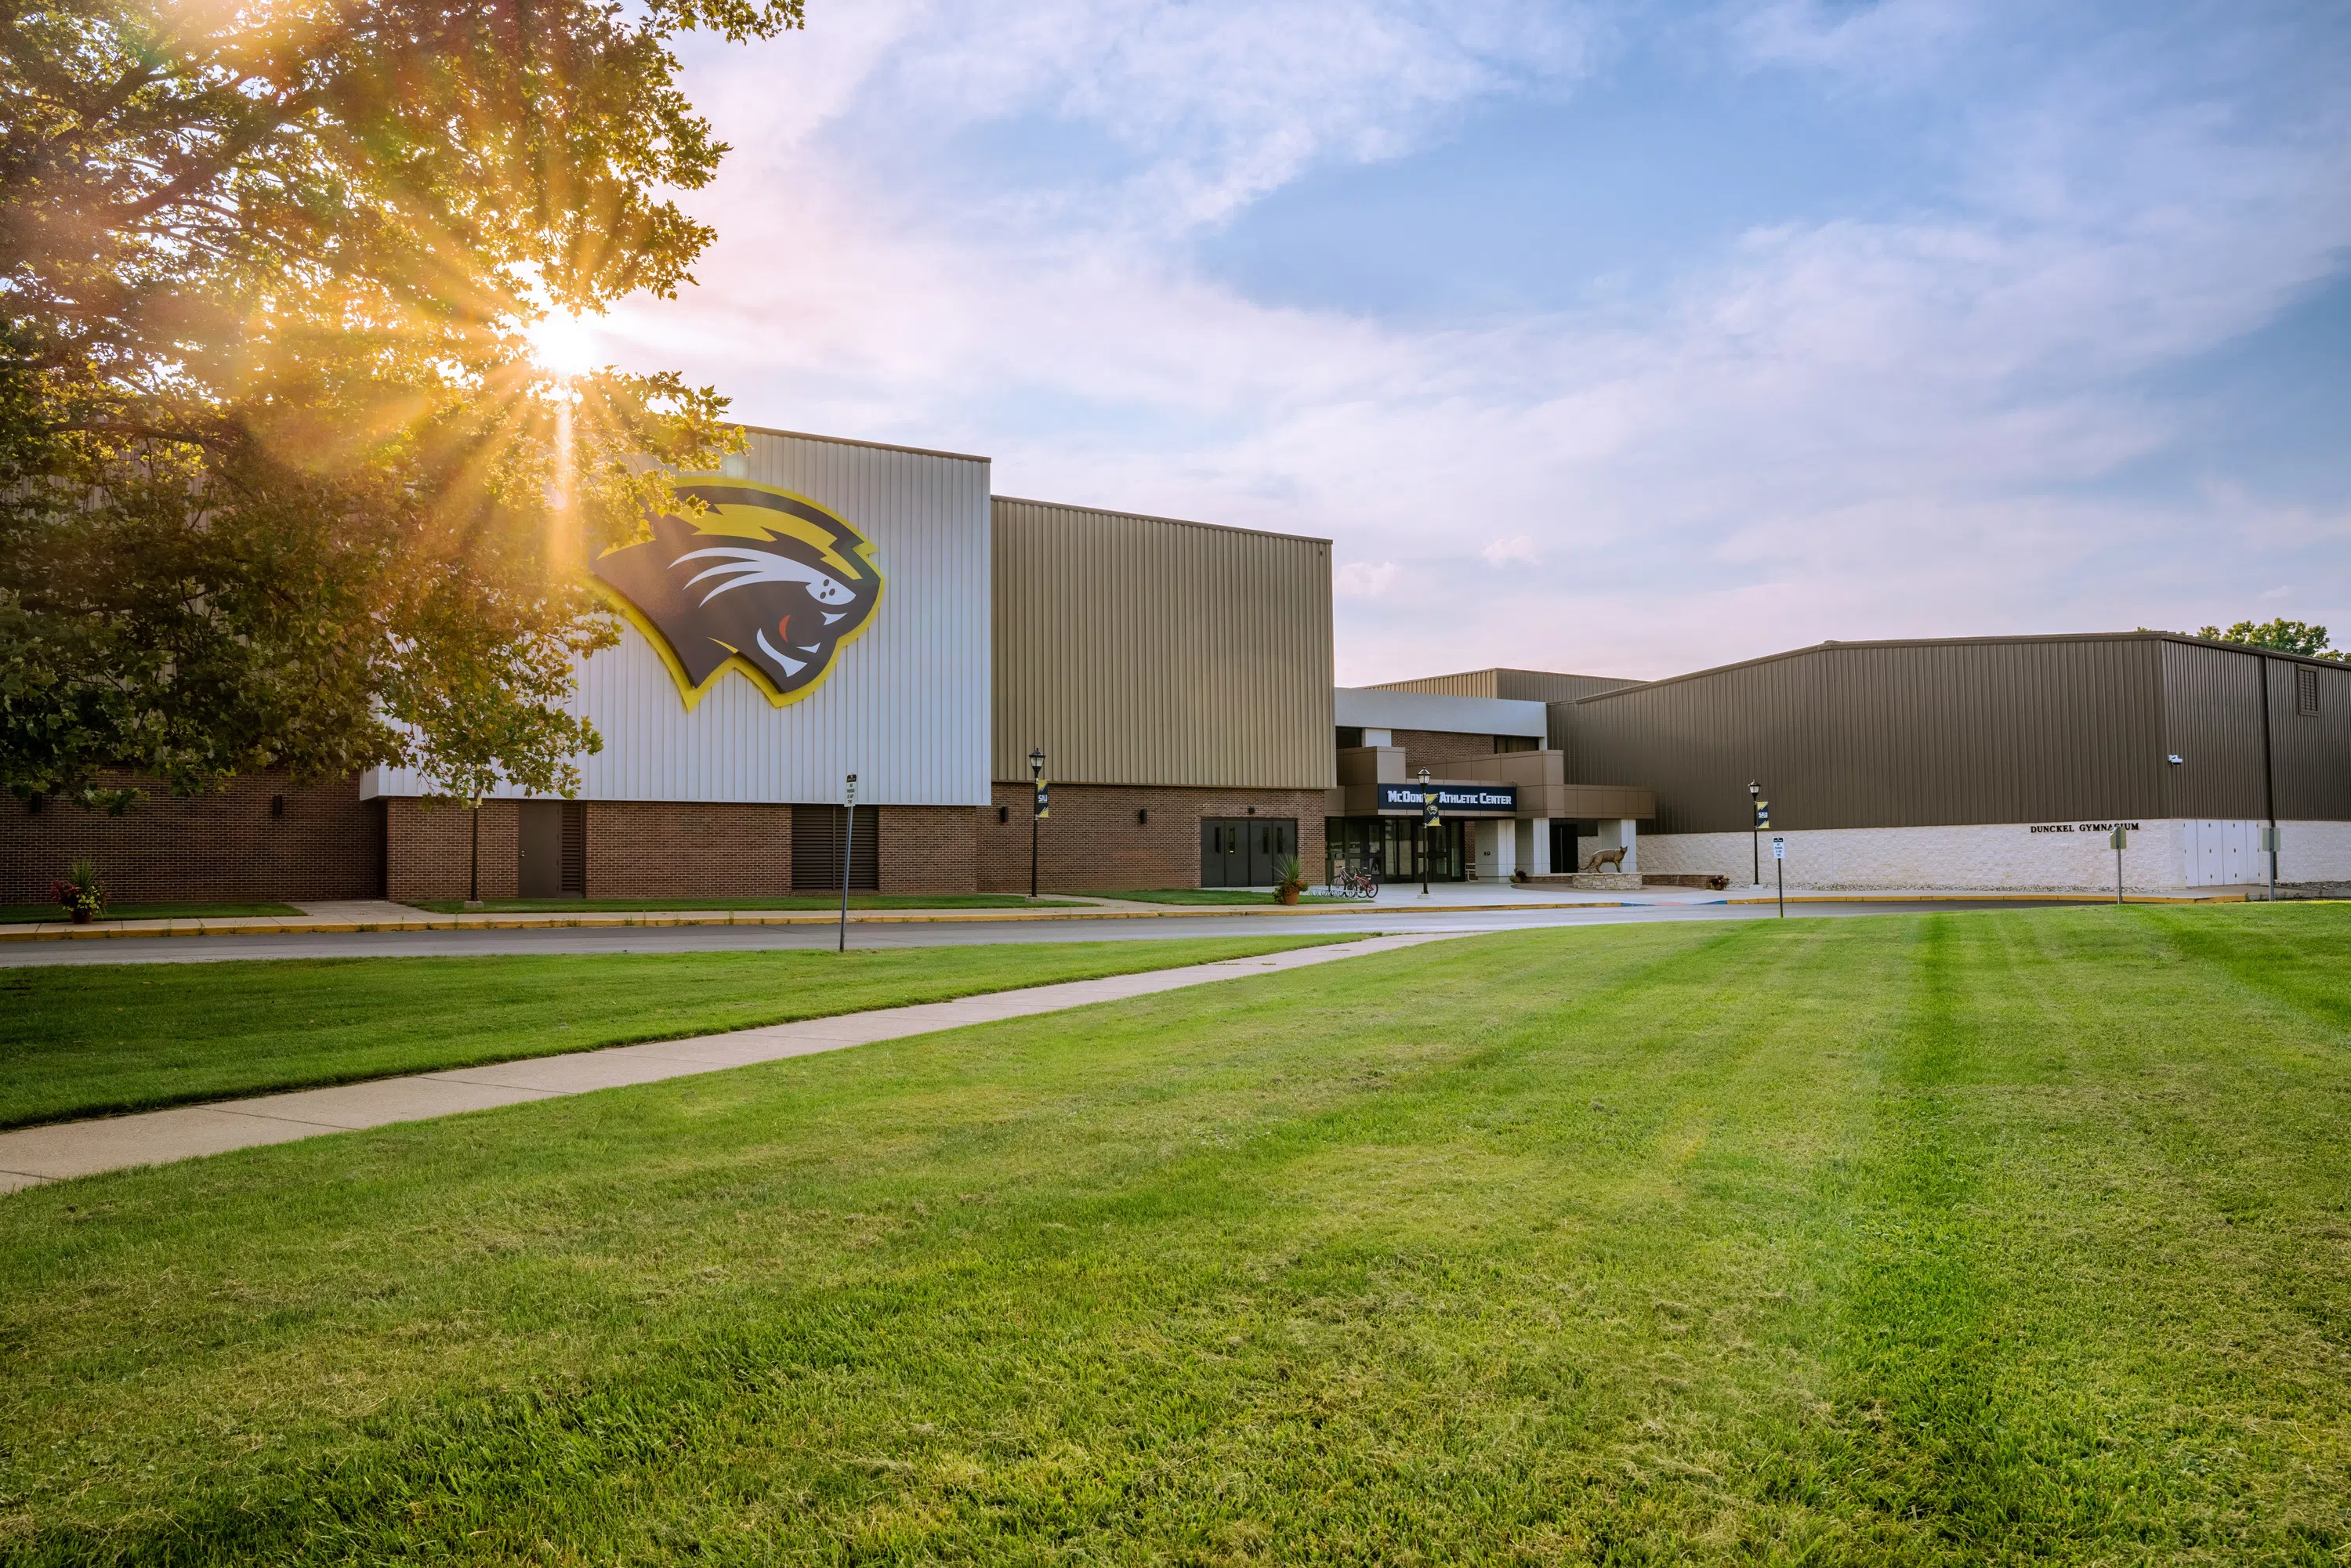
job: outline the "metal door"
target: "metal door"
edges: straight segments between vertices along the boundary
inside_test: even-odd
[[[1276,862],[1296,854],[1298,827],[1294,819],[1248,819],[1246,822],[1244,837],[1249,850],[1244,886],[1270,886],[1276,881]]]
[[[1246,819],[1202,819],[1201,827],[1200,886],[1205,887],[1228,887],[1246,885],[1249,858],[1248,830],[1252,824]]]
[[[517,896],[528,899],[551,899],[564,896],[563,832],[565,801],[518,801]]]

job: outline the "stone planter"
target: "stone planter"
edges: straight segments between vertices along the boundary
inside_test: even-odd
[[[71,910],[70,916],[72,923],[78,925],[90,923],[92,919],[92,912],[86,907],[77,906]]]
[[[1298,889],[1294,886],[1277,889],[1277,896],[1280,903],[1285,905],[1296,905],[1299,901],[1300,894]]]

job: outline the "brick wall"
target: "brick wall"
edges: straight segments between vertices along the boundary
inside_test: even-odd
[[[791,808],[785,805],[646,801],[590,801],[587,806],[587,894],[589,897],[756,897],[786,894],[791,891]]]
[[[1407,777],[1422,767],[1466,761],[1496,755],[1493,736],[1398,729],[1392,732],[1392,744],[1405,749]]]
[[[430,804],[413,798],[385,799],[385,896],[397,900],[465,898],[468,893],[473,810],[458,804]],[[516,896],[517,864],[517,816],[515,801],[486,800],[479,809],[479,892],[485,900]]]
[[[381,820],[375,803],[360,800],[353,779],[300,788],[280,774],[259,774],[234,779],[224,791],[190,799],[175,799],[151,781],[119,775],[104,781],[110,787],[136,784],[149,791],[138,807],[120,819],[52,800],[37,813],[11,796],[0,796],[0,904],[43,904],[70,861],[84,855],[95,859],[118,902],[371,898],[379,893]],[[283,814],[271,816],[272,799],[283,797]]]
[[[881,891],[886,894],[966,894],[977,890],[977,847],[975,832],[977,819],[994,815],[971,807],[884,807],[880,808],[879,874]],[[859,832],[867,831],[868,813],[860,811]]]
[[[1290,817],[1298,823],[1299,854],[1311,880],[1319,878],[1323,862],[1325,792],[1319,790],[1259,790],[1071,785],[1053,786],[1050,816],[1041,826],[1039,845],[1040,889],[1078,892],[1196,887],[1199,880],[1200,822],[1204,818]],[[998,784],[993,790],[997,808],[1008,808],[1008,820],[999,823],[996,809],[982,811],[978,826],[978,879],[981,891],[1027,893],[1029,876],[1031,790],[1027,783]],[[1148,823],[1137,822],[1137,810],[1148,811]]]

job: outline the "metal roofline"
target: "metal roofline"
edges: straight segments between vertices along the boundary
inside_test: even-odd
[[[1258,537],[1283,538],[1328,546],[1333,542],[1329,538],[1275,530],[1253,528],[1070,503],[995,495],[990,501],[1041,507],[1111,517],[1247,534]]]
[[[2167,641],[2338,670],[2351,668],[2346,663],[2166,631],[2137,630],[2129,632],[1996,635],[1958,638],[1853,641],[1826,640],[1822,643],[1646,682],[1630,686],[1564,701],[1580,706],[1620,697],[1656,686],[1686,682],[1837,649],[1924,648],[2032,643],[2072,643],[2099,642]]]
[[[992,464],[992,459],[987,456],[763,426],[739,422],[726,422],[743,432],[829,444],[982,464]]]

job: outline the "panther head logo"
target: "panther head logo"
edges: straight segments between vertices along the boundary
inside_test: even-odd
[[[806,695],[827,677],[840,647],[863,632],[873,618],[884,585],[870,539],[826,507],[789,491],[737,479],[695,476],[678,481],[676,492],[700,499],[707,509],[692,517],[668,513],[652,519],[653,539],[608,550],[590,569],[601,589],[660,651],[689,710],[726,668],[738,669],[779,706]]]

